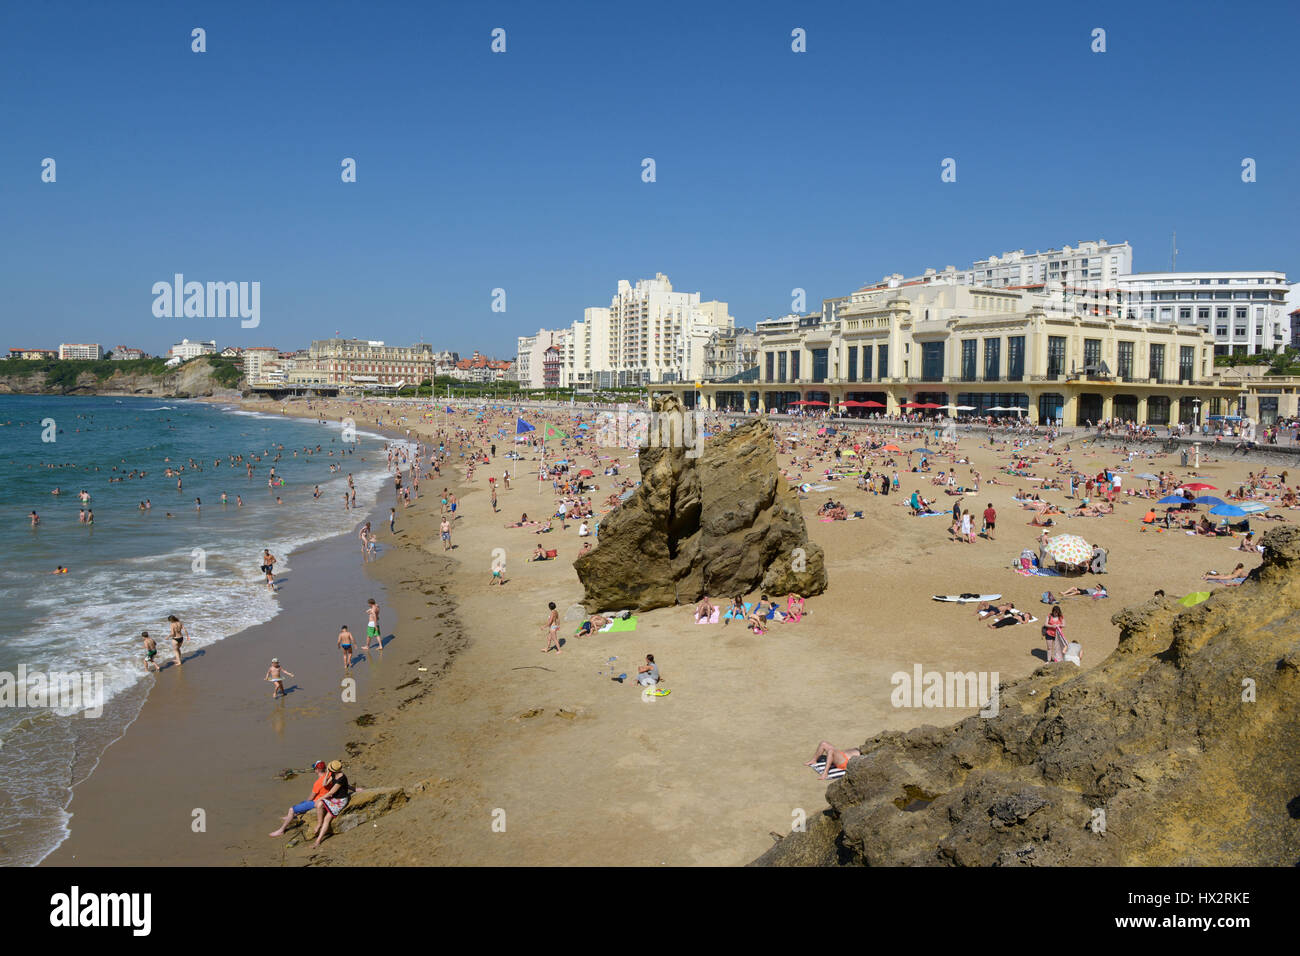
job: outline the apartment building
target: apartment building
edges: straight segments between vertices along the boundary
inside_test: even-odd
[[[57,357],[61,360],[100,360],[103,356],[103,351],[101,346],[97,344],[60,344]]]
[[[216,354],[217,350],[215,341],[193,342],[184,338],[181,343],[173,345],[168,353],[170,357],[178,358],[182,363],[206,354]]]
[[[1221,355],[1248,355],[1279,350],[1290,345],[1292,338],[1291,316],[1286,301],[1291,290],[1284,272],[1262,270],[1258,271],[1163,272],[1138,273],[1120,276],[1118,280],[1119,297],[1126,316],[1159,323],[1193,325],[1211,331],[1215,340],[1215,353]]]

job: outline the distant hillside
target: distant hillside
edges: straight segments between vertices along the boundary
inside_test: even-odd
[[[210,396],[218,392],[243,388],[243,370],[237,361],[213,356],[203,356],[173,368],[166,368],[164,359],[114,360],[28,360],[15,358],[0,360],[0,394],[67,394],[152,395],[177,398]]]

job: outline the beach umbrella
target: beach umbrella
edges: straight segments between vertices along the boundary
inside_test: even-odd
[[[894,444],[888,444],[884,446],[882,450],[886,451],[895,452],[901,452],[901,448]]]
[[[1210,514],[1225,517],[1245,517],[1249,513],[1239,507],[1227,504],[1222,504],[1210,509]]]
[[[925,447],[921,447],[919,448],[913,449],[914,452],[922,454],[934,454],[933,451]]]
[[[1220,490],[1214,486],[1206,483],[1196,482],[1180,486],[1180,490],[1184,489],[1193,491],[1210,490]]]
[[[1268,511],[1270,506],[1257,502],[1248,502],[1237,506],[1240,510],[1246,514],[1256,514]]]
[[[859,403],[861,407],[868,407],[885,408],[886,404],[868,400],[863,402]]]
[[[588,477],[594,477],[594,472],[589,469],[583,469],[578,472],[578,476],[583,478]]]
[[[1169,495],[1156,502],[1161,505],[1182,504],[1186,503],[1187,499],[1180,495]]]
[[[1049,540],[1044,548],[1044,552],[1059,564],[1074,565],[1085,564],[1091,560],[1092,554],[1092,548],[1081,536],[1070,534],[1061,534]]]
[[[1159,480],[1159,476],[1148,473],[1141,473],[1135,476],[1138,478],[1143,479],[1148,481]]]
[[[1202,505],[1221,506],[1226,505],[1226,502],[1214,496],[1202,495],[1193,499],[1196,504]]]
[[[1191,607],[1203,602],[1211,596],[1211,592],[1205,591],[1200,592],[1193,592],[1179,599],[1178,603],[1187,607]]]

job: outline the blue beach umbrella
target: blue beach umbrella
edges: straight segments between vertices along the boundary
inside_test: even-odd
[[[1214,496],[1203,495],[1193,499],[1196,504],[1203,505],[1219,506],[1226,505],[1225,501]]]
[[[923,447],[919,448],[913,449],[914,452],[922,454],[934,454],[933,450]]]
[[[1210,511],[1211,514],[1225,517],[1245,517],[1248,513],[1241,508],[1232,505],[1225,504],[1214,507]]]
[[[1164,505],[1179,504],[1186,503],[1187,499],[1180,495],[1169,495],[1159,500],[1158,504]]]

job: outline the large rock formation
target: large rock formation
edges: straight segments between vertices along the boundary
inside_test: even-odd
[[[796,496],[779,473],[773,436],[767,423],[757,419],[694,445],[690,427],[684,429],[686,441],[674,441],[667,447],[642,447],[639,457],[642,483],[634,494],[600,522],[598,546],[574,563],[585,590],[584,603],[589,610],[647,609],[696,601],[705,594],[724,599],[761,589],[775,598],[793,591],[806,596],[824,592],[827,583],[822,548],[810,542]],[[657,421],[682,414],[681,405],[670,398],[656,407]]]
[[[1297,865],[1300,854],[1300,529],[1283,527],[1264,535],[1265,561],[1241,587],[1223,589],[1191,610],[1162,598],[1114,615],[1121,632],[1119,647],[1100,666],[1081,673],[1072,664],[1045,665],[1028,678],[1003,686],[998,717],[971,717],[950,728],[922,727],[907,733],[883,733],[866,742],[844,777],[827,789],[830,808],[807,832],[788,835],[756,862],[765,865],[837,864],[906,865]]]

